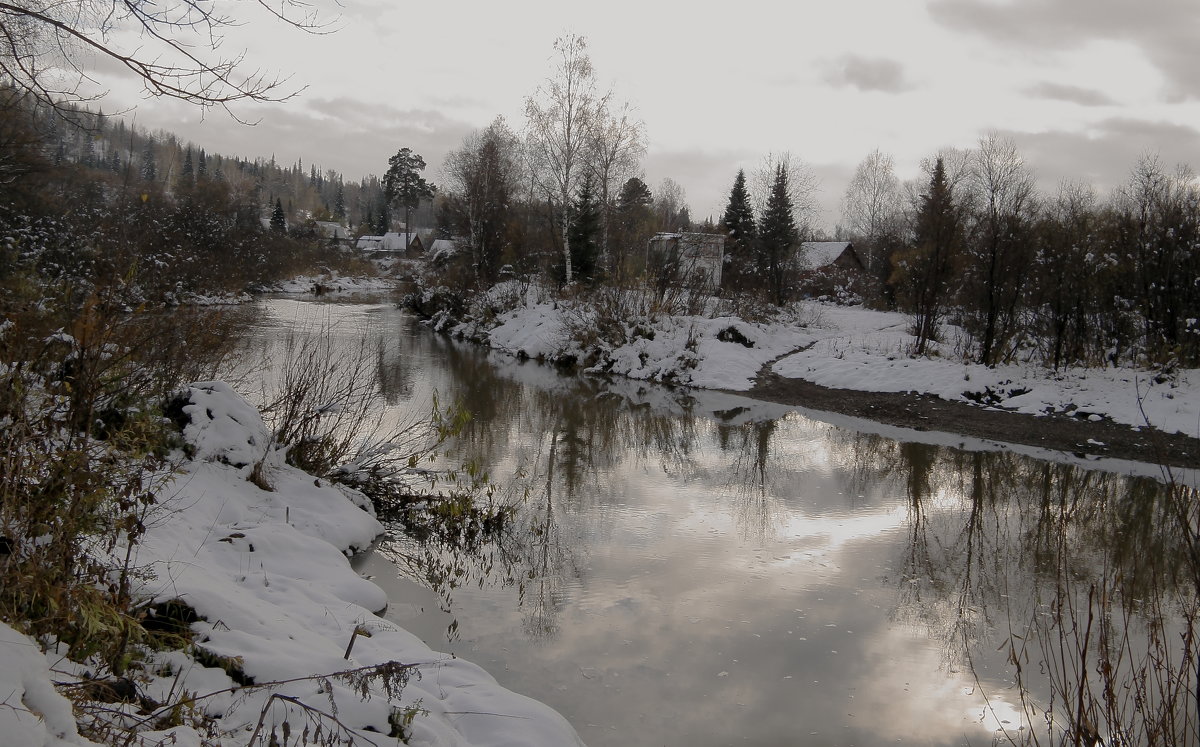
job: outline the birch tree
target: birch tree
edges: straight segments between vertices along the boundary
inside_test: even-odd
[[[881,274],[886,260],[882,252],[886,244],[885,238],[896,231],[901,209],[900,183],[895,175],[892,157],[876,149],[869,154],[858,166],[844,194],[842,204],[843,219],[851,237],[860,244],[860,254],[864,259],[869,273],[878,278]]]
[[[570,235],[572,202],[585,171],[589,150],[597,116],[607,103],[606,98],[597,94],[595,74],[587,50],[586,38],[569,33],[556,40],[553,47],[559,58],[553,75],[545,80],[534,96],[527,98],[525,108],[527,120],[528,148],[534,179],[555,212],[554,219],[561,236],[566,284],[574,282],[570,248]]]

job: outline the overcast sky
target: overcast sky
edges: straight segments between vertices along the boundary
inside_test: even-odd
[[[1195,0],[844,0],[670,4],[646,0],[617,0],[588,4],[525,0],[398,3],[387,0],[345,0],[325,7],[335,33],[312,35],[256,18],[226,38],[225,54],[246,48],[250,64],[292,75],[291,84],[307,87],[287,104],[240,106],[237,114],[260,122],[254,127],[239,126],[221,111],[202,112],[173,102],[139,99],[125,81],[107,79],[112,94],[104,109],[137,103],[130,115],[143,127],[168,129],[213,151],[242,156],[272,155],[287,164],[300,157],[353,178],[385,171],[387,158],[403,146],[422,154],[436,183],[444,155],[469,133],[502,114],[516,130],[523,126],[523,102],[553,70],[555,38],[569,32],[585,36],[600,85],[634,106],[646,126],[649,149],[643,168],[652,190],[667,176],[684,185],[694,218],[720,217],[738,167],[755,168],[767,152],[788,151],[810,165],[820,180],[825,213],[817,222],[832,231],[845,184],[858,163],[875,147],[894,156],[900,179],[917,178],[919,161],[945,146],[970,147],[988,130],[1016,141],[1044,189],[1052,191],[1063,177],[1089,181],[1103,194],[1124,180],[1139,154],[1156,151],[1167,165],[1200,162],[1200,77],[1196,50],[1200,32],[1200,3]]]

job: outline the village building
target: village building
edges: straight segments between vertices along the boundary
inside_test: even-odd
[[[351,235],[348,229],[344,226],[338,223],[330,221],[315,221],[315,225],[318,233],[324,238],[336,245],[349,247],[354,243]]]
[[[370,254],[415,255],[424,253],[425,248],[420,236],[416,233],[387,232],[381,236],[375,235],[365,235],[358,238],[356,246],[359,250]]]
[[[852,242],[837,241],[833,242],[802,242],[796,256],[796,285],[802,297],[834,297],[863,296],[870,281],[865,265],[855,250]]]

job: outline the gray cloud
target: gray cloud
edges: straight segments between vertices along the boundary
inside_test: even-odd
[[[1103,92],[1092,89],[1044,81],[1025,90],[1026,94],[1035,98],[1072,103],[1082,106],[1090,107],[1116,105],[1116,101]]]
[[[905,80],[903,67],[898,61],[882,58],[867,58],[850,54],[830,63],[824,77],[826,82],[837,87],[853,87],[863,91],[877,91],[889,93],[898,93],[908,90],[913,86]]]
[[[1200,78],[1194,75],[1196,33],[1200,26],[1200,4],[1187,0],[1049,0],[1014,0],[1001,4],[986,0],[931,0],[928,7],[932,19],[948,28],[980,35],[1002,45],[1047,49],[1070,49],[1094,40],[1126,41],[1137,46],[1167,79],[1174,97],[1200,98]]]
[[[1040,187],[1049,194],[1055,193],[1059,182],[1065,179],[1090,183],[1102,196],[1125,182],[1138,159],[1147,154],[1157,155],[1168,168],[1181,163],[1187,163],[1200,152],[1200,130],[1181,125],[1124,118],[1111,118],[1096,124],[1088,134],[1060,131],[1033,133],[1006,131],[998,134],[1013,141],[1036,172]]]

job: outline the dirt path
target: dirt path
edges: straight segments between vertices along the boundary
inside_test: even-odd
[[[1135,430],[1128,426],[1106,421],[1092,422],[1062,415],[1039,417],[948,401],[929,395],[882,393],[827,388],[803,380],[786,378],[772,372],[769,365],[764,367],[751,391],[740,393],[757,399],[865,418],[886,424],[922,430],[936,430],[1004,442],[1042,447],[1054,450],[1188,468],[1200,468],[1200,439],[1146,428]]]

